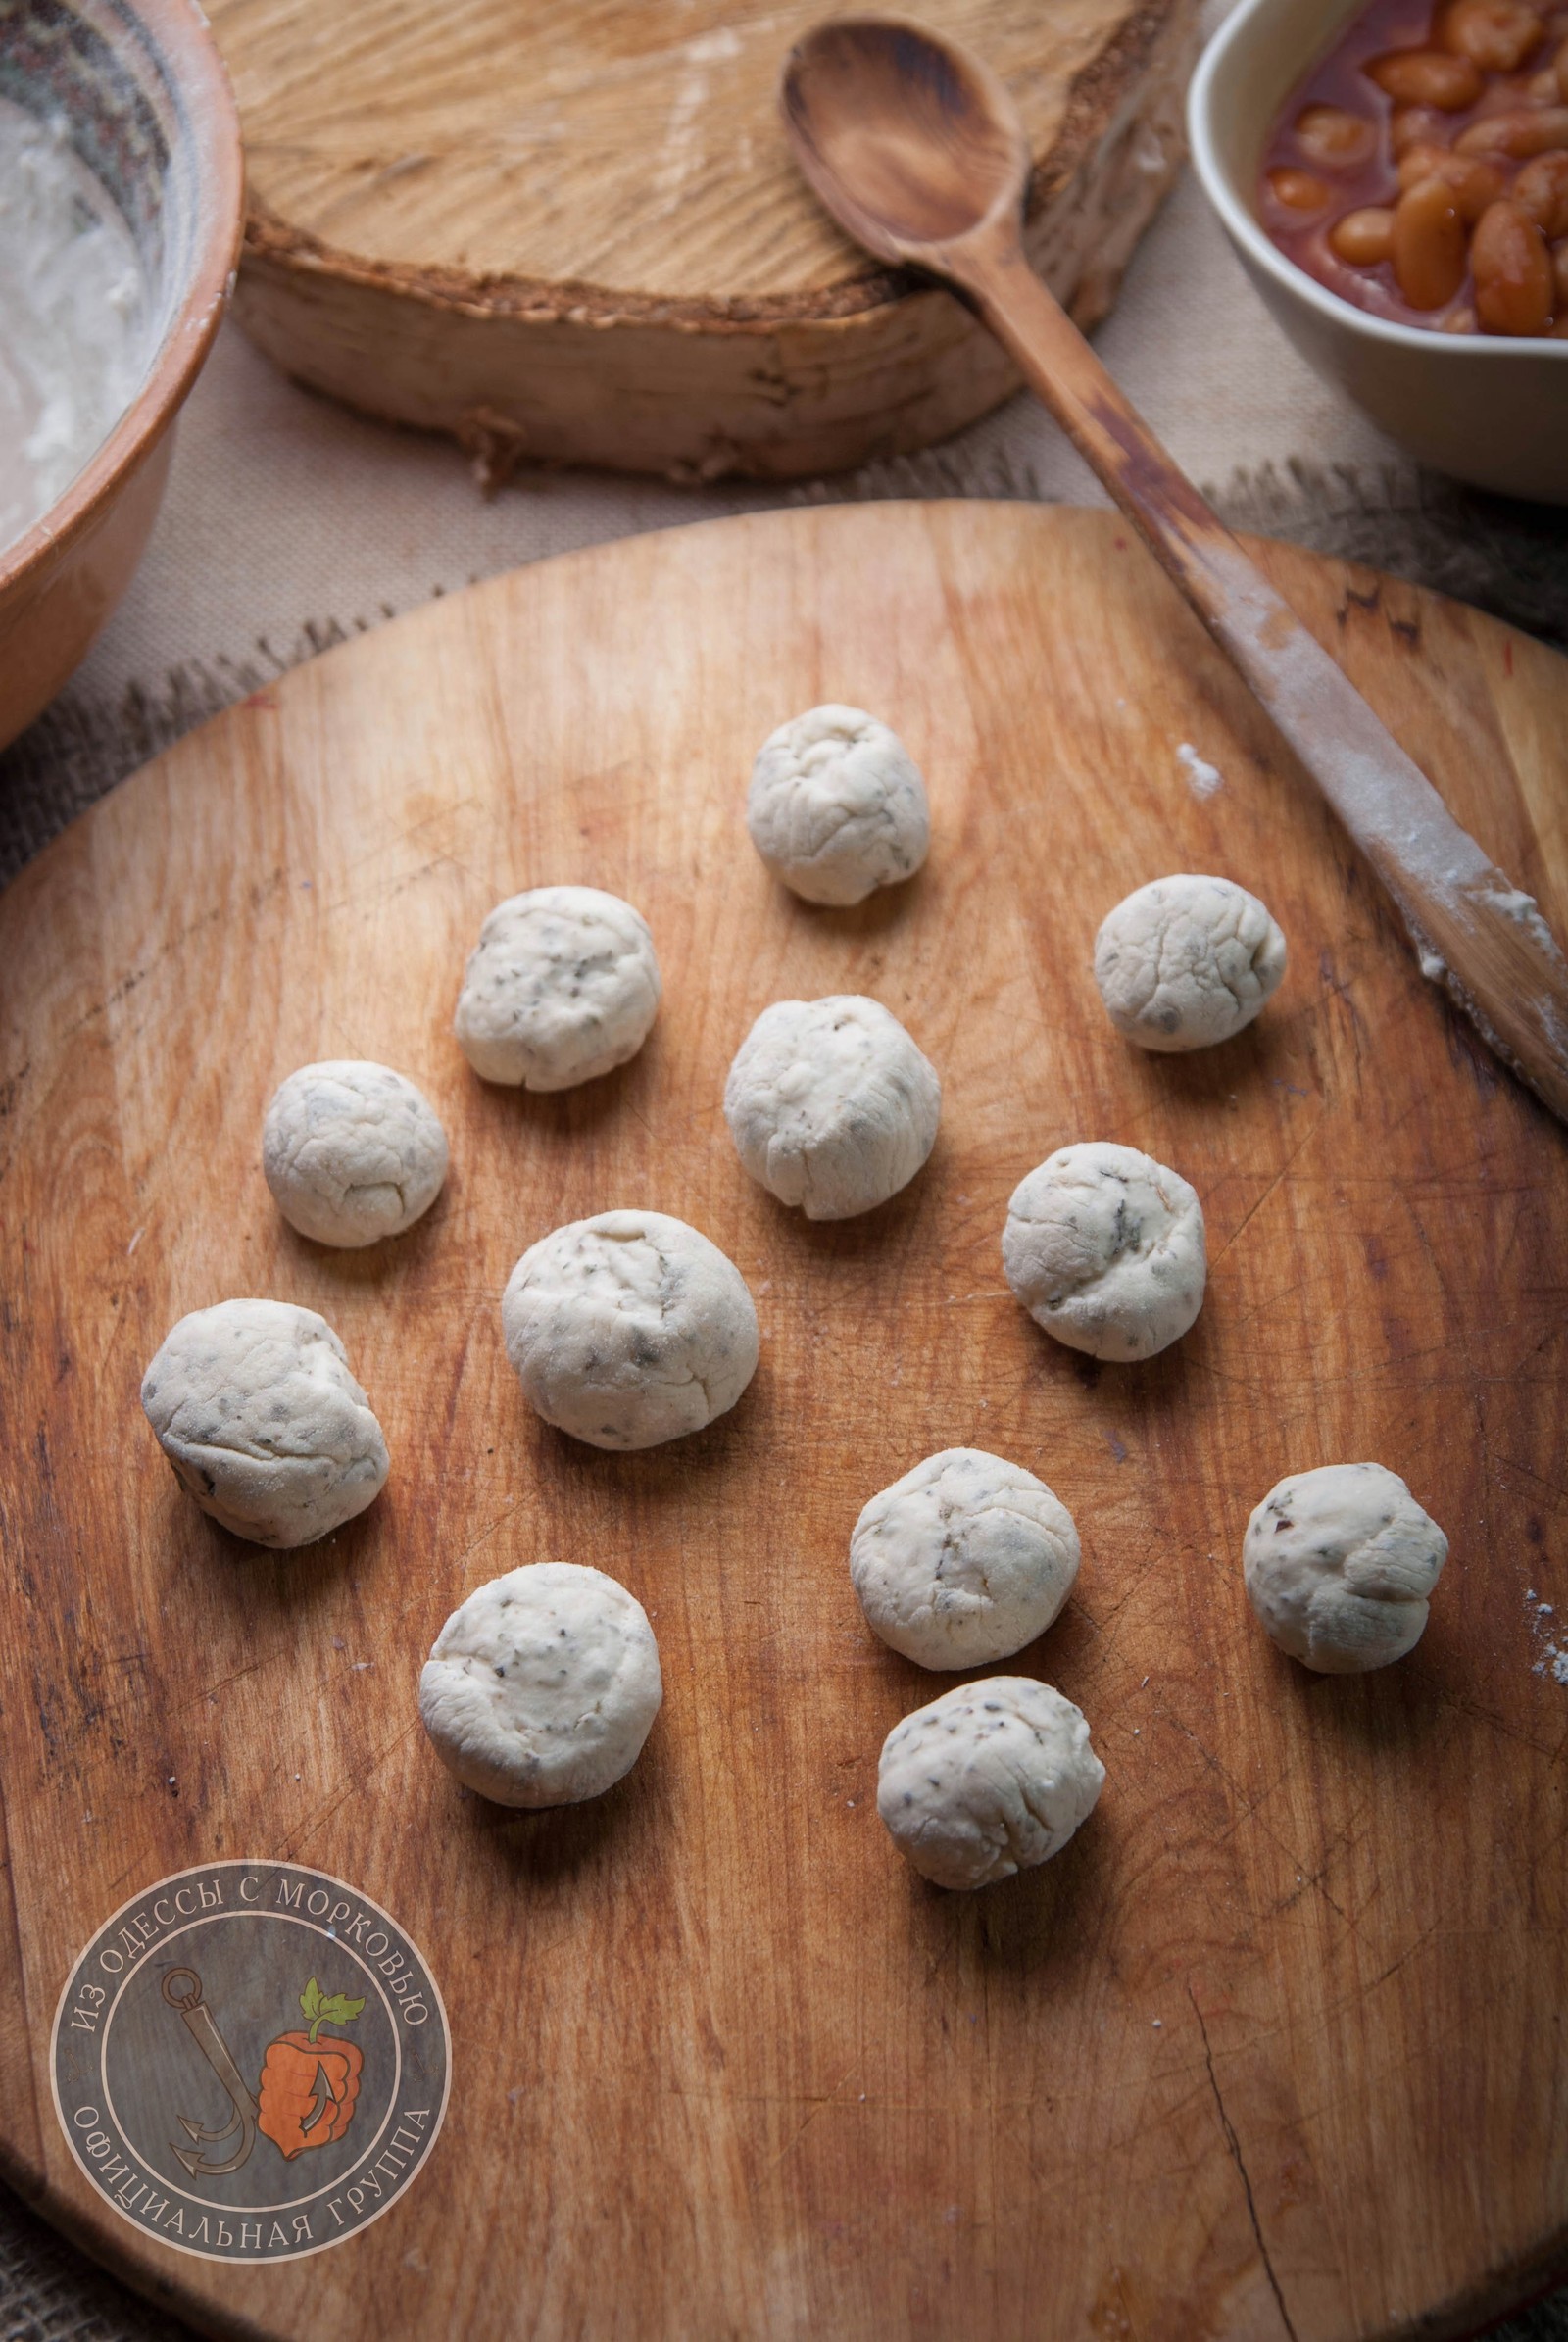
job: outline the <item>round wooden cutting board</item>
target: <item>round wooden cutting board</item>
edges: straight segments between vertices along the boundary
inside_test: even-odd
[[[840,236],[799,179],[778,122],[774,90],[789,46],[833,6],[791,0],[215,0],[212,23],[231,71],[245,133],[250,210],[236,313],[251,337],[291,373],[373,414],[457,434],[492,481],[517,461],[585,463],[692,478],[810,474],[931,444],[994,406],[1016,381],[998,344],[950,294],[889,271]],[[1181,105],[1197,40],[1199,0],[924,0],[923,18],[974,44],[1010,82],[1036,158],[1029,236],[1033,257],[1085,326],[1102,317],[1185,151]]]
[[[79,821],[0,899],[0,1291],[4,1296],[0,2126],[6,2174],[49,2215],[206,2330],[321,2342],[576,2336],[1308,2342],[1464,2331],[1545,2276],[1568,2245],[1561,2027],[1568,1995],[1564,1500],[1565,1137],[1421,982],[1374,885],[1175,594],[1110,516],[967,504],[794,512],[642,538],[498,578],[328,654],[194,734]],[[451,2021],[446,2128],[375,2227],[318,2257],[258,2266],[198,2260],[118,2211],[73,2158],[52,2102],[50,2026],[67,1976],[99,1929],[170,1983],[165,1878],[231,1861],[313,1866],[371,1899],[424,1955]],[[893,1722],[946,1685],[877,1644],[852,1598],[846,1540],[869,1493],[947,1444],[979,1444],[1037,1469],[1076,1513],[1085,1562],[1062,1620],[1015,1662],[1083,1706],[1108,1773],[1098,1811],[1052,1865],[970,1898],[930,1889],[905,1869],[875,1816],[876,1756]],[[705,1435],[632,1457],[579,1447],[531,1416],[503,1356],[497,1300],[514,1257],[555,1223],[628,1202],[686,1216],[734,1257],[759,1299],[763,1363],[740,1406]],[[527,1817],[460,1794],[417,1727],[416,1671],[442,1619],[485,1578],[546,1556],[601,1565],[647,1604],[662,1649],[666,1703],[636,1772],[597,1804]],[[313,1304],[337,1326],[389,1437],[393,1477],[370,1512],[321,1546],[275,1557],[219,1532],[176,1488],[137,1406],[140,1370],[180,1312],[245,1293]],[[1265,544],[1262,561],[1498,860],[1563,923],[1568,665],[1501,625],[1369,573]],[[937,1152],[901,1197],[858,1222],[810,1227],[747,1181],[718,1111],[727,1060],[764,1003],[869,991],[907,1023],[946,1084]],[[1099,1367],[1051,1343],[1006,1293],[998,1240],[1011,1186],[1058,1144],[1093,1135],[1140,1145],[1192,1178],[1208,1215],[1210,1292],[1192,1335],[1145,1367]],[[449,1036],[465,951],[504,893],[567,879],[625,893],[651,917],[667,988],[652,1041],[622,1073],[553,1098],[485,1088]],[[1248,1511],[1288,1469],[1371,1456],[1401,1472],[1452,1539],[1427,1635],[1406,1662],[1364,1679],[1313,1678],[1273,1650],[1246,1606],[1238,1554]],[[890,717],[930,778],[935,842],[920,878],[852,912],[808,909],[766,879],[741,820],[750,757],[772,725],[826,697]],[[406,1069],[439,1105],[454,1162],[442,1202],[404,1240],[338,1255],[292,1237],[262,1183],[258,1133],[271,1087],[303,1060],[362,1053]],[[1095,927],[1120,894],[1172,868],[1230,872],[1258,888],[1290,937],[1290,973],[1259,1023],[1190,1060],[1141,1056],[1107,1028],[1089,974]],[[214,2127],[212,2064],[154,1997],[173,2111]],[[268,2143],[219,2190],[275,2177]]]

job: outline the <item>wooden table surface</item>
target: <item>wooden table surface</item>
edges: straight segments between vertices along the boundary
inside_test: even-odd
[[[0,1614],[0,2152],[23,2193],[203,2329],[321,2342],[578,2336],[1341,2338],[1462,2332],[1550,2271],[1567,2245],[1564,1568],[1565,1138],[1421,982],[1374,886],[1191,616],[1110,516],[967,503],[791,512],[646,537],[496,579],[324,656],[190,737],[79,821],[0,899],[0,1509],[6,1559]],[[70,1964],[110,1912],[180,1867],[241,1855],[316,1864],[384,1904],[427,1955],[452,2018],[452,2104],[430,2163],[375,2227],[334,2252],[266,2268],[192,2260],[118,2217],[71,2160],[49,2101],[49,2024]],[[846,1540],[863,1499],[934,1447],[985,1445],[1040,1472],[1077,1515],[1085,1563],[1068,1610],[1018,1661],[1083,1706],[1109,1776],[1098,1810],[1055,1863],[972,1898],[929,1889],[900,1863],[873,1811],[877,1750],[894,1720],[944,1686],[872,1639],[848,1586]],[[731,1253],[756,1293],[765,1340],[752,1391],[706,1435],[629,1458],[577,1447],[529,1414],[502,1353],[498,1297],[514,1258],[554,1223],[625,1201],[684,1215]],[[416,1725],[416,1670],[442,1618],[483,1578],[545,1556],[606,1567],[649,1606],[663,1655],[666,1704],[634,1775],[596,1805],[525,1817],[459,1795]],[[136,1405],[141,1367],[180,1312],[244,1292],[299,1299],[332,1319],[388,1433],[393,1477],[372,1510],[322,1546],[276,1557],[229,1539],[179,1495]],[[1568,666],[1459,607],[1288,548],[1260,558],[1487,846],[1559,923],[1568,905]],[[767,1000],[869,991],[906,1022],[946,1083],[937,1152],[906,1194],[859,1222],[809,1227],[744,1178],[718,1113],[726,1061]],[[1193,1180],[1208,1216],[1210,1292],[1193,1334],[1146,1367],[1100,1367],[1050,1343],[1006,1293],[998,1243],[1011,1185],[1056,1145],[1090,1136],[1141,1145]],[[651,917],[667,988],[656,1034],[631,1067],[578,1092],[533,1098],[480,1085],[448,1030],[466,948],[503,893],[560,879],[621,891]],[[1452,1539],[1427,1635],[1405,1663],[1363,1679],[1313,1679],[1271,1648],[1244,1601],[1239,1547],[1248,1511],[1285,1470],[1367,1456],[1398,1470]],[[935,840],[922,877],[851,912],[808,910],[767,881],[741,822],[749,759],[773,724],[823,697],[864,704],[897,725],[929,777]],[[356,1255],[321,1251],[280,1224],[259,1170],[264,1102],[293,1065],[351,1053],[399,1065],[437,1102],[453,1144],[445,1197],[409,1237]],[[1220,870],[1257,888],[1291,940],[1284,988],[1235,1044],[1186,1060],[1144,1057],[1109,1031],[1089,974],[1095,927],[1121,893],[1170,869]],[[1196,794],[1183,743],[1222,776]]]

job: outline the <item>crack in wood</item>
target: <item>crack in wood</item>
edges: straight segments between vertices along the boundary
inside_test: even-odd
[[[1250,2181],[1241,2150],[1238,2135],[1227,2112],[1219,2086],[1205,2021],[1190,1982],[1188,1996],[1197,2020],[1202,2041],[1209,2084],[1227,2147],[1241,2180],[1250,2220],[1263,2269],[1275,2300],[1283,2326],[1291,2342],[1299,2342],[1261,2228]]]

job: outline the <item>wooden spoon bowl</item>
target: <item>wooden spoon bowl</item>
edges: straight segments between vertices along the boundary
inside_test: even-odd
[[[1015,216],[1022,207],[1030,169],[1027,140],[1000,83],[977,57],[896,19],[834,19],[812,30],[792,52],[783,87],[783,105],[805,175],[849,232],[877,257],[898,261],[922,248],[968,235],[995,218]]]

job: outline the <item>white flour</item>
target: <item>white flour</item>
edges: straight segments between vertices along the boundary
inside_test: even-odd
[[[152,336],[147,283],[130,233],[103,186],[74,154],[63,128],[0,100],[0,550],[13,542],[57,500],[99,447],[130,402],[146,370]]]
[[[1539,1654],[1533,1664],[1533,1673],[1544,1676],[1549,1674],[1556,1683],[1568,1687],[1568,1647],[1561,1647],[1554,1638],[1555,1615],[1554,1605],[1538,1597],[1534,1587],[1527,1587],[1525,1594],[1525,1604],[1533,1640]]]
[[[1222,786],[1223,776],[1217,767],[1201,758],[1193,745],[1185,742],[1178,746],[1177,756],[1185,771],[1189,786],[1195,796],[1200,800],[1208,799]]]

